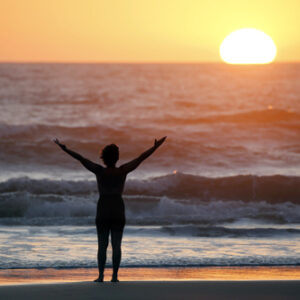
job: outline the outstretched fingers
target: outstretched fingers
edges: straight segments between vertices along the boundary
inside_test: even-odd
[[[60,144],[59,140],[56,138],[52,140],[54,141],[53,142],[57,144],[58,146]]]
[[[159,140],[155,139],[155,146],[158,147],[162,144],[164,144],[162,143],[166,140],[167,136],[164,137],[160,139]]]
[[[60,143],[58,139],[56,138],[52,141],[55,143],[63,149],[67,148],[66,147],[64,144]]]

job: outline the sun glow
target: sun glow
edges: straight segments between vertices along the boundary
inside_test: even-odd
[[[256,29],[249,28],[245,28],[233,32],[226,37],[223,41],[220,47],[220,53],[221,57],[226,63],[235,64],[264,64],[272,62],[275,58],[277,50],[275,45],[272,39],[268,35],[261,31]]]

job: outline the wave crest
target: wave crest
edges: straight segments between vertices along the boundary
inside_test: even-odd
[[[300,177],[296,176],[285,176],[281,175],[265,176],[242,175],[214,178],[192,175],[181,173],[177,173],[143,180],[128,180],[125,189],[125,194],[130,195],[140,195],[166,197],[177,199],[198,200],[206,201],[215,200],[239,200],[248,202],[265,201],[273,203],[288,202],[300,203]],[[19,177],[10,179],[0,183],[0,193],[17,192],[28,192],[34,194],[80,195],[88,195],[92,193],[97,193],[97,187],[95,181],[82,180],[80,181],[43,179],[39,180],[26,177]]]

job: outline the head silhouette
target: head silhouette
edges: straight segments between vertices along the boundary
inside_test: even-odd
[[[119,150],[118,146],[114,144],[110,144],[110,145],[105,146],[103,150],[102,149],[101,157],[104,163],[107,167],[114,167],[119,158]]]

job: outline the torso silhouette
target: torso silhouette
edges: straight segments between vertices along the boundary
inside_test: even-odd
[[[96,223],[106,225],[113,225],[119,227],[124,226],[125,222],[125,209],[123,200],[122,195],[126,178],[126,172],[121,168],[103,168],[100,165],[95,173],[97,180],[98,188],[100,197],[97,206],[97,210]]]
[[[127,174],[120,168],[102,168],[94,175],[96,175],[98,187],[99,192],[100,196],[111,195],[122,195]]]

